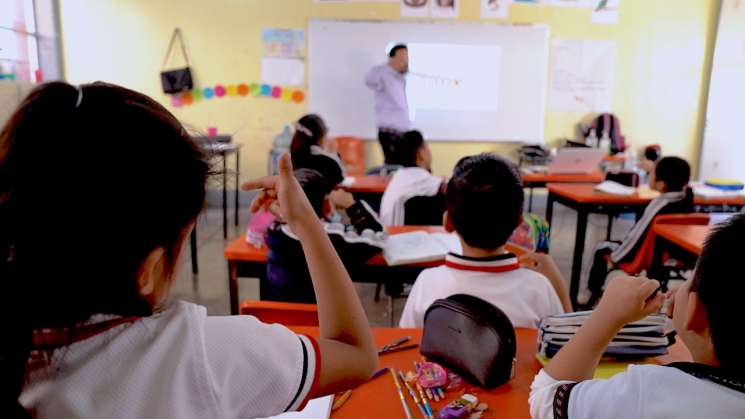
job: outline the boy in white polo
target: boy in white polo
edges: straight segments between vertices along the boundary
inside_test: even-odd
[[[463,255],[449,254],[444,266],[425,270],[418,277],[410,293],[400,321],[400,327],[423,327],[424,313],[435,300],[457,294],[470,294],[481,298],[495,305],[505,312],[515,327],[537,328],[542,317],[565,312],[553,284],[542,274],[521,267],[517,256],[505,250],[505,244],[522,219],[524,194],[519,172],[513,164],[492,154],[486,153],[464,158],[459,161],[448,184],[446,193],[447,209],[444,219],[446,229],[457,232],[463,248]]]

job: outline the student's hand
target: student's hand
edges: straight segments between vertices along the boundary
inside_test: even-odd
[[[556,276],[561,277],[560,271],[554,260],[550,255],[542,253],[528,253],[519,257],[520,265],[524,268],[540,273],[549,278]]]
[[[336,189],[331,192],[329,196],[331,202],[335,208],[346,209],[355,204],[355,200],[352,194],[346,191],[340,189]]]
[[[279,171],[279,176],[269,176],[248,181],[241,185],[242,190],[261,190],[251,203],[250,209],[253,214],[262,209],[270,212],[281,221],[287,222],[292,230],[297,233],[303,226],[313,221],[319,221],[304,192],[294,176],[289,153],[283,153],[278,161]]]
[[[610,326],[619,328],[629,323],[640,320],[649,315],[658,311],[668,296],[660,292],[656,292],[660,286],[658,281],[642,277],[629,277],[620,277],[612,280],[606,288],[594,314],[600,318]]]

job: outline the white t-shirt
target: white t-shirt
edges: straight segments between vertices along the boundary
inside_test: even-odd
[[[675,368],[655,365],[630,365],[627,371],[606,380],[590,380],[579,383],[570,390],[568,398],[568,417],[573,419],[590,418],[643,418],[647,419],[660,418],[703,418],[732,419],[745,417],[745,394],[707,380],[697,378]],[[543,419],[554,418],[553,404],[556,391],[560,386],[571,382],[554,380],[545,370],[541,370],[532,384],[530,398],[530,412],[533,419]]]
[[[514,327],[537,328],[543,317],[564,313],[559,298],[547,278],[536,272],[521,268],[515,255],[508,253],[503,255],[487,258],[468,258],[451,254],[446,257],[445,265],[425,270],[420,273],[408,297],[400,322],[400,327],[411,328],[423,328],[424,316],[427,309],[435,300],[448,297],[455,294],[467,294],[476,296],[497,306],[509,317]]]
[[[434,196],[438,193],[443,182],[443,178],[435,176],[425,169],[418,167],[407,167],[397,170],[394,174],[381,199],[380,216],[382,223],[387,226],[394,225],[403,225],[405,218],[405,203],[411,198],[418,196]]]
[[[21,403],[38,417],[85,418],[249,418],[272,416],[285,411],[299,409],[316,389],[320,359],[314,339],[297,335],[281,325],[267,325],[250,316],[207,316],[205,307],[185,302],[177,302],[163,312],[112,328],[54,351],[51,364],[37,369],[29,363],[29,381],[24,388],[20,398]],[[93,322],[105,320],[104,316],[94,316]]]

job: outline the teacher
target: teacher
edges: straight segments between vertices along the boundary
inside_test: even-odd
[[[410,123],[406,90],[406,81],[405,76],[408,71],[408,50],[405,44],[397,44],[389,52],[389,58],[387,63],[378,65],[369,70],[365,78],[365,83],[374,93],[376,121],[378,129],[378,137],[384,156],[385,164],[398,164],[395,154],[394,143],[402,134],[410,129]]]

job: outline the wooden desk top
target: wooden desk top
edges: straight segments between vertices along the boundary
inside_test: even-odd
[[[648,204],[655,196],[653,193],[642,191],[629,196],[623,196],[594,191],[595,185],[586,183],[551,183],[547,185],[549,192],[568,198],[579,203],[643,205]],[[711,198],[706,198],[694,196],[694,205],[726,205],[741,206],[745,205],[745,196],[740,195],[736,196]]]
[[[485,391],[468,385],[467,391],[475,390],[478,398],[490,406],[487,418],[530,418],[528,400],[531,383],[541,367],[535,356],[537,349],[537,331],[532,329],[516,329],[517,345],[517,353],[516,376],[509,382],[493,390]],[[332,414],[333,419],[352,418],[356,419],[405,418],[404,413],[390,374],[386,373],[355,389],[350,397],[339,410]],[[418,349],[414,349],[380,356],[380,367],[391,367],[404,371],[413,370],[413,362],[421,358]],[[412,342],[421,343],[422,329],[374,328],[373,333],[378,347],[404,336],[412,336]],[[690,355],[683,344],[677,343],[670,348],[670,354],[653,360],[660,364],[691,359]],[[318,327],[291,327],[294,332],[318,337]],[[440,410],[455,397],[455,393],[446,393],[446,401],[431,404],[433,409]],[[407,401],[414,417],[418,417],[418,410],[407,394]]]
[[[705,240],[710,231],[710,227],[705,225],[687,225],[665,224],[656,224],[653,229],[655,234],[675,244],[688,251],[697,255],[701,253],[702,247]]]
[[[361,176],[351,176],[354,178],[354,182],[349,186],[340,185],[341,188],[351,193],[376,193],[383,194],[387,186],[390,181],[390,177],[383,177],[375,175],[365,175]]]
[[[601,183],[604,179],[604,174],[598,171],[598,172],[587,174],[559,174],[541,173],[539,172],[526,174],[522,174],[522,179],[524,183]]]

